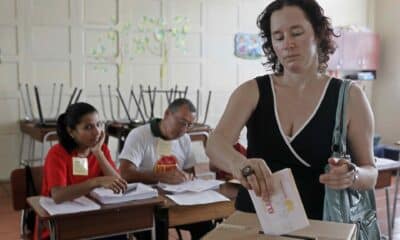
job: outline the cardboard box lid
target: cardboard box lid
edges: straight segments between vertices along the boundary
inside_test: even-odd
[[[310,220],[310,226],[293,232],[291,234],[303,236],[312,236],[318,238],[318,240],[351,240],[356,239],[356,224],[345,224],[343,223],[331,222],[314,220]]]
[[[252,213],[247,213],[236,211],[215,229],[205,236],[204,239],[209,240],[214,240],[227,239],[231,240],[248,239],[273,240],[287,240],[300,239],[297,237],[302,237],[321,240],[354,240],[356,236],[356,226],[353,224],[347,224],[314,220],[310,220],[310,226],[300,230],[290,233],[287,237],[279,236],[269,236],[259,233],[261,228],[256,214]]]
[[[222,223],[217,226],[218,227],[206,235],[203,239],[208,240],[219,240],[223,239],[232,240],[254,239],[261,240],[299,240],[298,238],[294,238],[278,236],[269,236],[262,234],[260,234],[258,228],[253,228]]]

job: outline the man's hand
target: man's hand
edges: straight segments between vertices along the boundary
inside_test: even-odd
[[[157,173],[158,180],[161,182],[171,184],[178,184],[186,181],[189,180],[189,175],[181,170],[177,168],[176,169],[169,171],[165,172]]]

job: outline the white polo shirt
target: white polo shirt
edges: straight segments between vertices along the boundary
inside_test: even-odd
[[[131,161],[137,167],[139,171],[152,171],[157,160],[157,156],[156,151],[158,143],[160,139],[159,137],[155,137],[152,132],[151,128],[150,123],[134,129],[129,133],[122,150],[119,156],[119,159],[125,159]],[[184,135],[177,139],[171,140],[171,150],[172,154],[176,157],[178,161],[178,165],[180,169],[187,169],[193,167],[195,164],[195,158],[191,148],[191,142],[190,138],[188,134],[184,134]]]

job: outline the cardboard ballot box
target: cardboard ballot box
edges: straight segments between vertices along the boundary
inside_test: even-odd
[[[223,239],[232,240],[253,239],[262,240],[297,240],[301,239],[312,240],[356,240],[356,226],[353,224],[347,224],[314,220],[310,220],[310,225],[304,229],[298,230],[282,236],[268,236],[260,233],[261,227],[256,214],[237,211],[233,214],[222,223],[218,225],[215,229],[206,235],[203,239],[208,240],[219,240]]]

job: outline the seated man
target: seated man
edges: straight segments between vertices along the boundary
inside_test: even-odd
[[[195,159],[191,150],[191,141],[189,136],[186,132],[192,125],[195,119],[195,114],[196,110],[193,104],[189,100],[180,98],[174,101],[170,104],[164,114],[163,119],[154,119],[149,123],[134,129],[130,132],[125,142],[125,144],[119,157],[120,161],[120,172],[122,177],[128,182],[134,182],[153,183],[162,182],[176,184],[183,182],[189,179],[189,174],[194,174],[194,169]],[[193,239],[198,239],[214,227],[210,221],[187,225],[179,227],[190,231]],[[162,164],[159,160],[166,157],[176,159],[176,167],[168,170],[157,165]]]

